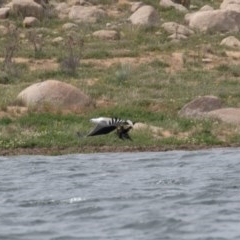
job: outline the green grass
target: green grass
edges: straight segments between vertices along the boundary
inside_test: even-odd
[[[59,111],[55,113],[36,113],[32,108],[26,115],[20,116],[11,115],[0,118],[0,148],[6,149],[20,147],[28,148],[39,147],[56,147],[113,146],[173,146],[178,147],[182,145],[220,145],[226,143],[240,144],[240,135],[235,126],[231,126],[211,120],[193,120],[178,117],[178,111],[187,103],[198,96],[213,95],[220,97],[224,106],[240,107],[240,72],[238,64],[230,64],[227,60],[226,51],[232,50],[218,45],[225,36],[221,34],[214,34],[210,35],[199,33],[194,34],[187,39],[177,44],[169,41],[168,34],[160,27],[149,28],[132,26],[128,23],[123,21],[123,16],[126,18],[130,16],[129,6],[118,6],[123,15],[116,17],[109,17],[94,24],[80,24],[74,35],[84,40],[83,50],[76,46],[76,52],[81,50],[80,65],[73,74],[64,72],[59,68],[49,70],[45,69],[31,70],[27,63],[20,63],[13,61],[12,68],[7,71],[0,70],[0,109],[6,113],[8,106],[12,105],[19,92],[33,83],[50,79],[55,79],[67,82],[79,88],[91,97],[97,102],[105,99],[111,104],[107,107],[99,107],[81,114],[74,113],[66,115]],[[53,17],[44,19],[41,23],[41,28],[37,29],[36,34],[42,34],[43,47],[40,53],[36,56],[33,47],[26,37],[28,30],[23,28],[21,23],[22,19],[16,16],[11,16],[11,21],[15,22],[21,35],[20,43],[14,57],[26,58],[33,62],[37,60],[55,59],[59,63],[67,53],[63,43],[53,44],[52,39],[61,35],[65,40],[70,33],[61,29],[65,21]],[[97,116],[114,116],[124,118],[158,127],[171,133],[170,137],[163,137],[161,132],[155,136],[146,129],[130,132],[134,142],[127,142],[119,140],[114,133],[106,136],[93,137],[80,139],[75,135],[77,131],[87,133],[92,126],[88,119]],[[163,20],[184,23],[184,14],[177,12],[172,8],[164,9],[159,6],[159,1],[146,0],[142,2],[154,6]],[[106,22],[114,22],[121,36],[120,40],[116,41],[101,40],[92,36],[93,32],[100,29],[106,29]],[[183,66],[177,70],[172,71],[172,56],[175,52],[183,54]],[[207,58],[209,54],[222,60],[211,68],[201,60]],[[4,57],[4,52],[6,48],[6,40],[10,36],[1,36],[0,41],[0,57]],[[193,0],[192,4],[200,8],[205,4],[210,4],[208,0],[201,1]],[[106,8],[115,6],[113,1],[104,0],[100,1]],[[213,1],[212,6],[216,8],[219,4]],[[237,33],[233,35],[240,39],[240,34]],[[94,80],[94,85],[89,83]]]
[[[0,125],[6,126],[12,123],[12,119],[11,119],[8,117],[4,117],[0,119]]]
[[[0,141],[0,147],[5,149],[20,147],[26,148],[39,147],[52,147],[56,146],[61,147],[98,146],[105,146],[106,144],[109,146],[124,146],[126,145],[135,147],[148,146],[166,145],[196,144],[217,145],[222,142],[209,130],[215,128],[212,121],[196,121],[169,116],[159,112],[144,111],[140,107],[130,108],[117,107],[115,108],[102,109],[93,113],[82,116],[75,115],[73,114],[67,115],[48,113],[30,113],[14,120],[7,118],[3,118],[0,123],[0,127],[2,131],[3,136]],[[88,131],[94,126],[89,122],[89,118],[96,116],[119,116],[131,119],[137,122],[145,122],[148,124],[158,126],[163,129],[167,129],[173,132],[193,132],[189,138],[180,139],[172,136],[171,137],[155,139],[147,129],[132,132],[131,135],[134,140],[133,142],[127,142],[119,140],[114,133],[104,136],[92,137],[79,139],[76,134],[79,130],[83,135],[88,133]]]

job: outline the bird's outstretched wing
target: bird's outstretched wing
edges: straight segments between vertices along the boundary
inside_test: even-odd
[[[89,120],[97,125],[92,129],[89,133],[85,135],[85,137],[92,136],[107,134],[117,129],[117,135],[120,139],[125,140],[125,139],[132,140],[128,133],[130,129],[132,129],[134,123],[132,121],[128,120],[123,120],[119,118],[113,117],[115,118],[102,117],[98,117],[100,118],[93,118]],[[78,132],[77,134],[81,139],[83,136],[84,135]]]
[[[108,125],[104,126],[100,125],[102,124],[97,124],[99,125],[95,125],[97,126],[87,134],[87,136],[91,136],[100,135],[107,134],[115,130],[116,128],[116,126],[112,125],[106,126]]]

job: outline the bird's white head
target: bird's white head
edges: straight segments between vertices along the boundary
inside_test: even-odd
[[[134,124],[135,123],[130,120],[126,120],[126,123],[131,126],[133,127]]]

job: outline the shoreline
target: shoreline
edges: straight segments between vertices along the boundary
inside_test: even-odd
[[[8,156],[29,155],[39,155],[54,156],[72,154],[84,154],[101,153],[105,153],[138,152],[157,152],[176,151],[180,150],[187,151],[202,150],[206,149],[223,148],[227,148],[240,147],[240,144],[226,144],[224,145],[191,145],[169,146],[135,146],[137,147],[131,146],[132,147],[126,146],[95,146],[73,147],[55,147],[43,148],[39,147],[29,148],[20,148],[4,149],[0,149],[0,156]]]

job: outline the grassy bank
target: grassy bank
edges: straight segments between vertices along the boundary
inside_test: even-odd
[[[22,29],[21,18],[12,15],[10,21],[18,26],[17,32],[5,35],[0,38],[0,57],[4,60],[6,52],[10,43],[17,45],[12,60],[7,67],[2,63],[2,69],[0,77],[0,106],[1,110],[0,129],[0,148],[3,154],[12,153],[24,153],[24,149],[33,149],[37,151],[56,154],[64,152],[81,152],[135,150],[159,150],[187,148],[198,148],[214,146],[225,146],[238,145],[240,141],[239,127],[222,123],[214,120],[191,120],[178,117],[178,112],[185,104],[198,96],[209,95],[215,95],[222,99],[224,106],[233,107],[240,107],[240,90],[239,83],[240,77],[239,56],[237,50],[232,58],[229,52],[234,52],[218,45],[226,35],[215,34],[211,35],[197,33],[178,43],[170,42],[167,34],[162,28],[150,28],[134,27],[122,21],[123,17],[130,15],[129,7],[125,5],[118,5],[119,14],[96,24],[81,24],[74,32],[62,30],[62,24],[66,22],[55,17],[43,19],[40,29]],[[60,109],[53,111],[47,105],[43,111],[39,112],[33,108],[22,114],[20,108],[13,111],[8,110],[11,105],[16,105],[15,98],[21,90],[36,82],[43,81],[49,79],[57,79],[71,84],[79,88],[94,99],[97,107],[83,113],[75,112],[66,113]],[[115,116],[158,127],[162,130],[153,134],[147,129],[131,131],[133,142],[120,141],[114,134],[103,136],[80,139],[75,135],[77,131],[87,133],[92,126],[88,119],[96,116]],[[95,38],[91,35],[94,30],[105,29],[108,22],[116,25],[121,37],[118,41],[108,41]],[[78,41],[82,41],[83,45],[74,46],[74,52],[80,60],[76,66],[68,65],[66,69],[61,68],[61,61],[70,57],[69,35],[73,36]],[[164,21],[170,21],[183,22],[183,16],[172,9],[163,9],[151,1],[143,1],[155,5]],[[39,38],[41,48],[34,49],[34,38],[29,38],[29,34]],[[116,7],[111,1],[104,1],[104,7],[110,10]],[[58,44],[51,42],[54,38],[59,36],[63,37],[64,41]],[[8,19],[3,25],[9,26]],[[240,39],[239,34],[234,35]],[[198,5],[198,1],[192,2]]]

